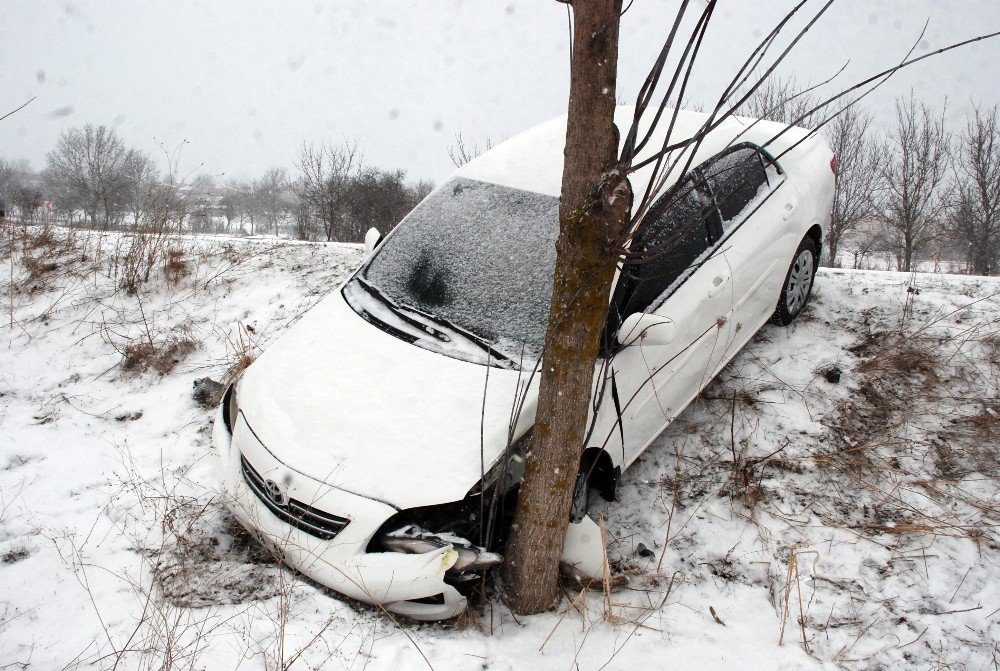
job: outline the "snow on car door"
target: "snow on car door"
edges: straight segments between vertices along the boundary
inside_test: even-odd
[[[723,231],[723,247],[731,264],[733,285],[733,340],[729,354],[735,353],[758,330],[774,311],[792,252],[799,241],[800,227],[795,224],[801,198],[770,157],[754,145],[744,144],[732,148],[704,166],[706,180],[718,205]]]
[[[619,323],[638,311],[652,313],[672,320],[670,342],[654,345],[642,339],[618,351],[610,362],[608,393],[614,403],[603,405],[594,436],[621,450],[616,456],[625,464],[630,463],[710,380],[728,347],[732,291],[728,261],[713,245],[718,237],[718,217],[710,198],[697,183],[698,175],[694,174],[682,183],[671,205],[653,208],[633,238],[631,249],[638,259],[624,268],[612,301],[612,318]],[[621,416],[621,424],[608,420]]]
[[[655,391],[634,409],[634,418],[650,416],[659,420],[660,426],[650,440],[658,435],[711,380],[721,365],[729,344],[731,331],[732,287],[728,262],[724,254],[717,252],[704,261],[684,285],[654,312],[673,321],[677,329],[674,341],[668,345],[657,347],[644,347],[644,359]]]

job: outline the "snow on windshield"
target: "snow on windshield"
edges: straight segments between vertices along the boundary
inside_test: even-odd
[[[454,178],[420,204],[386,240],[359,275],[395,304],[411,307],[447,321],[483,339],[515,361],[520,361],[523,349],[527,368],[541,355],[549,309],[555,260],[555,243],[558,233],[558,198],[464,178]],[[441,352],[442,344],[423,337],[414,344]],[[467,360],[468,348],[448,353]],[[479,359],[487,361],[485,349]]]

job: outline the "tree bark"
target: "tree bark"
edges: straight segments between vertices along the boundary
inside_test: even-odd
[[[557,595],[558,563],[562,552],[585,435],[597,358],[617,259],[616,243],[629,220],[632,196],[624,170],[618,163],[618,135],[614,123],[615,94],[621,0],[589,0],[573,4],[574,39],[564,167],[559,214],[560,222],[552,300],[540,384],[538,406],[505,567],[505,592],[508,605],[519,614],[538,613],[554,606]]]
[[[833,230],[830,230],[827,237],[827,253],[830,266],[835,268],[839,267],[837,260],[837,256],[839,252],[840,235],[833,232]]]

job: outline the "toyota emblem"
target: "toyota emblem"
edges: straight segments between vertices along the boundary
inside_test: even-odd
[[[287,503],[286,495],[279,484],[272,480],[269,479],[265,481],[264,486],[265,492],[268,498],[276,505],[283,506]]]

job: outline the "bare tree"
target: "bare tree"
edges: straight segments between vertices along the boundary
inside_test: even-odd
[[[896,101],[896,126],[890,135],[888,153],[881,171],[883,186],[881,201],[882,218],[899,235],[899,270],[910,272],[916,257],[941,233],[941,222],[947,206],[944,190],[949,158],[950,135],[944,128],[944,109],[937,115],[925,104],[917,101],[911,90],[910,98]]]
[[[362,238],[369,227],[374,227],[384,234],[393,229],[403,218],[432,189],[432,185],[421,182],[415,187],[408,186],[405,182],[405,173],[399,170],[391,172],[373,169],[363,171],[352,183],[347,201],[351,226],[350,235]]]
[[[423,200],[434,190],[435,186],[434,182],[431,180],[420,180],[412,186],[412,191],[414,200],[417,204]]]
[[[301,184],[298,183],[293,186],[293,192],[295,197],[292,206],[292,215],[294,227],[294,233],[296,238],[302,240],[310,240],[314,237],[317,227],[310,205],[301,195]]]
[[[286,197],[286,192],[289,186],[287,171],[282,168],[270,168],[261,177],[253,181],[251,185],[251,208],[255,214],[255,219],[259,220],[275,235],[279,235],[279,225],[287,213],[289,208]]]
[[[38,208],[42,206],[42,197],[40,179],[30,168],[27,160],[12,160],[0,159],[0,194],[6,198],[9,216],[12,207],[16,208],[21,220],[30,222],[34,220]]]
[[[10,195],[15,188],[20,185],[24,175],[29,171],[29,164],[27,160],[12,160],[0,158],[0,194]]]
[[[159,169],[149,156],[141,152],[135,152],[132,157],[132,162],[128,169],[130,177],[126,185],[127,192],[126,198],[131,207],[133,223],[137,228],[149,227],[153,222],[165,196],[164,188],[160,181],[160,173]]]
[[[241,234],[245,231],[244,227],[250,217],[252,188],[249,183],[233,180],[228,183],[223,191],[221,204],[227,223],[227,229],[235,223]]]
[[[461,167],[478,156],[482,153],[489,150],[494,146],[491,138],[487,136],[484,147],[482,148],[475,144],[468,144],[460,131],[455,134],[455,141],[448,149],[448,155],[455,167]]]
[[[595,374],[600,338],[606,326],[609,294],[617,263],[622,259],[626,269],[663,253],[682,236],[666,232],[656,245],[641,245],[638,253],[631,249],[630,238],[654,201],[672,204],[691,195],[684,182],[673,183],[669,175],[686,174],[702,141],[739,109],[787,55],[791,47],[783,48],[768,68],[763,63],[781,32],[804,3],[795,4],[769,34],[763,37],[727,86],[699,129],[681,141],[661,132],[662,146],[652,143],[656,127],[672,128],[677,119],[679,101],[686,99],[688,80],[718,0],[707,0],[688,39],[676,39],[690,2],[681,2],[660,53],[638,95],[633,121],[624,135],[620,156],[614,114],[619,27],[622,0],[559,1],[572,5],[571,79],[553,290],[545,342],[534,428],[529,442],[504,572],[506,600],[516,613],[534,613],[551,607],[556,600],[558,567],[583,448],[587,440],[587,414],[598,409],[591,404]],[[980,37],[906,60],[820,102],[807,111],[811,115],[861,89],[875,87],[891,73],[926,58],[985,37]],[[683,51],[662,96],[657,90],[673,47]],[[832,3],[825,3],[794,36],[792,45],[811,29]],[[646,170],[635,206],[628,175]]]
[[[956,142],[955,169],[957,177],[953,197],[952,234],[964,247],[974,273],[985,275],[996,274],[1000,263],[1000,113],[997,105],[986,109],[975,106]]]
[[[16,207],[22,220],[30,223],[34,221],[39,208],[43,206],[42,194],[37,183],[32,181],[22,179],[12,191],[8,198],[8,202]]]
[[[864,222],[874,219],[878,213],[876,196],[881,191],[880,182],[883,176],[882,165],[886,150],[871,135],[872,118],[870,114],[858,106],[847,106],[824,129],[837,161],[837,178],[835,184],[835,196],[829,224],[826,233],[827,263],[832,266],[838,266],[837,259],[844,236],[857,228]]]
[[[345,142],[341,147],[324,142],[319,144],[304,143],[300,150],[298,166],[300,177],[296,184],[297,195],[311,210],[310,217],[321,223],[326,240],[358,241],[357,237],[344,230],[347,224],[347,198],[352,183],[361,170],[361,158],[356,143]]]
[[[216,214],[224,210],[219,189],[213,176],[206,174],[200,174],[181,189],[181,198],[184,209],[188,212],[187,220],[188,226],[194,231],[209,232],[213,229]]]
[[[120,224],[124,215],[129,209],[129,199],[137,182],[141,181],[148,165],[148,157],[134,149],[128,148],[113,129],[88,124],[82,128],[75,128],[63,132],[58,139],[56,148],[47,155],[46,177],[55,195],[66,210],[83,209],[92,225],[108,226]]]
[[[759,87],[752,87],[756,82],[749,82],[745,87],[753,89],[745,103],[735,113],[756,119],[764,119],[811,128],[821,119],[813,117],[812,110],[819,100],[809,90],[799,86],[794,77],[786,79],[773,75],[766,78]]]

